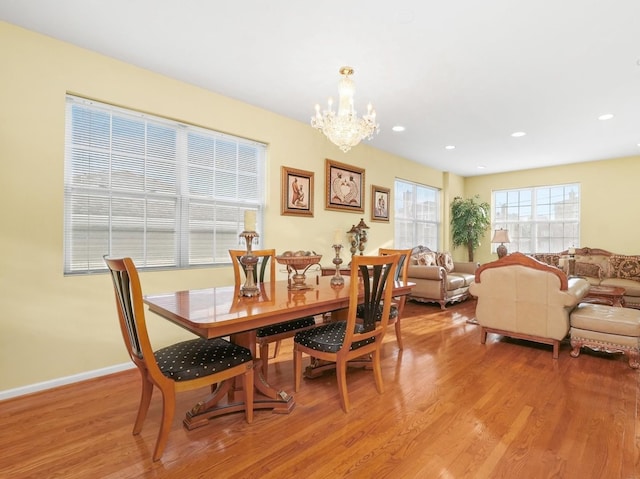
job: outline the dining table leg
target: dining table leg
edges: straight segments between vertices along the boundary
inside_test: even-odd
[[[204,400],[199,402],[188,411],[183,422],[186,428],[190,430],[206,425],[212,418],[226,414],[244,411],[244,391],[237,388],[241,382],[233,378],[219,383],[215,389]],[[279,390],[268,383],[262,373],[261,361],[257,358],[254,362],[254,409],[272,409],[273,413],[287,414],[291,412],[295,405],[294,397],[283,390]],[[256,334],[255,330],[235,334],[231,336],[231,342],[250,349],[254,358],[256,357]]]

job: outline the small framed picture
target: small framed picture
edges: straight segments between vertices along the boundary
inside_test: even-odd
[[[363,169],[326,159],[326,179],[325,190],[326,204],[325,209],[330,210],[353,212],[364,212],[365,169]]]
[[[390,194],[390,189],[379,186],[372,185],[371,190],[371,221],[389,222]]]
[[[309,171],[300,170],[283,166],[281,169],[282,174],[281,185],[281,215],[308,216],[313,217],[314,173]]]

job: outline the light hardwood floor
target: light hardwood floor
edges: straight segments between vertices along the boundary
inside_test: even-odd
[[[439,306],[408,302],[403,321],[404,351],[399,353],[392,329],[385,338],[383,368],[386,392],[378,396],[371,371],[350,370],[347,378],[353,410],[347,415],[340,409],[335,378],[331,372],[315,380],[304,380],[296,398],[297,406],[289,416],[257,410],[253,425],[245,424],[243,414],[233,414],[214,419],[208,426],[189,432],[182,427],[183,413],[207,391],[178,395],[177,412],[164,455],[158,463],[150,461],[160,419],[160,399],[156,390],[141,436],[134,437],[131,433],[140,391],[137,371],[130,371],[0,403],[0,478],[343,478],[612,478],[639,478],[638,371],[630,369],[622,356],[583,352],[578,359],[569,357],[570,345],[562,344],[559,360],[552,360],[551,347],[490,335],[486,345],[480,344],[478,327],[465,322],[474,314],[475,302],[468,301],[441,312]],[[270,366],[270,381],[293,393],[290,340],[283,343],[281,354]]]

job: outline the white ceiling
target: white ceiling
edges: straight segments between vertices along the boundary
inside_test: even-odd
[[[308,123],[317,102],[324,106],[329,96],[337,96],[338,69],[345,64],[355,68],[355,106],[361,115],[370,100],[376,109],[381,131],[370,143],[375,147],[445,171],[467,176],[536,167],[638,155],[640,139],[640,0],[318,0],[232,0],[0,0],[0,19]],[[391,132],[396,123],[407,127],[404,133]],[[598,115],[614,113],[612,120],[598,121]],[[526,131],[526,136],[513,138],[511,132]],[[343,155],[336,147],[336,159]]]

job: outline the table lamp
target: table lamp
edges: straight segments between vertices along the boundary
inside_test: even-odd
[[[507,249],[504,243],[510,243],[510,239],[508,235],[508,231],[501,228],[495,230],[493,237],[491,241],[493,243],[500,243],[496,250],[499,259],[507,255]]]

